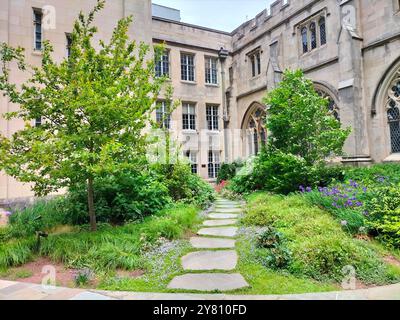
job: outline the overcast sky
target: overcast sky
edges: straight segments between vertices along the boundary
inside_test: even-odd
[[[276,0],[151,0],[155,3],[181,10],[181,21],[194,24],[230,32],[244,22],[254,17],[271,3]]]

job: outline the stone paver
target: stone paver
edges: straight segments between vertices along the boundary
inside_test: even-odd
[[[215,226],[223,226],[232,225],[236,224],[238,220],[236,219],[222,219],[218,220],[207,220],[203,222],[203,225],[206,226],[214,227]]]
[[[236,240],[230,239],[215,238],[199,237],[192,237],[190,240],[191,245],[195,248],[204,249],[230,248],[234,248]]]
[[[182,265],[184,270],[231,270],[235,269],[237,262],[238,258],[237,254],[235,250],[220,250],[216,251],[199,251],[190,253],[181,258]]]
[[[114,298],[108,297],[108,296],[97,293],[86,291],[85,291],[78,294],[69,300],[117,300]]]
[[[180,276],[175,277],[168,286],[168,288],[173,289],[193,290],[202,291],[226,291],[238,289],[243,288],[248,286],[248,285],[244,278],[240,274],[236,273],[232,274],[215,273],[209,274],[204,273],[200,274],[187,274]]]
[[[207,217],[213,219],[235,219],[239,217],[239,215],[237,214],[220,214],[212,213],[207,216]]]
[[[221,237],[235,237],[238,229],[237,227],[215,227],[213,228],[203,228],[198,231],[198,235],[214,236]]]
[[[219,213],[217,212],[224,213],[242,213],[243,211],[243,209],[239,208],[218,208],[214,210],[215,213]]]

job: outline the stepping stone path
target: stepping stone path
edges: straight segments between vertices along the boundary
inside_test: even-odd
[[[215,210],[207,216],[207,220],[203,222],[203,227],[197,232],[198,236],[190,238],[190,242],[193,247],[200,250],[189,253],[181,258],[182,267],[186,271],[191,272],[176,277],[169,283],[168,288],[195,291],[228,291],[248,287],[248,284],[241,274],[237,273],[229,273],[235,270],[238,260],[238,256],[235,247],[235,238],[238,228],[234,226],[237,223],[239,214],[243,212],[238,202],[221,199],[217,199]],[[213,273],[194,273],[197,271],[213,271]],[[221,272],[226,270],[226,274]]]

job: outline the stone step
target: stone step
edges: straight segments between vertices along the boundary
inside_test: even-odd
[[[215,227],[213,228],[204,228],[200,229],[197,233],[199,235],[226,237],[235,237],[238,229],[237,227]]]
[[[204,224],[202,225],[211,227],[218,226],[224,226],[233,225],[237,223],[238,219],[220,219],[218,220],[207,220],[202,223]]]
[[[241,208],[217,208],[212,212],[217,213],[239,213],[243,212],[243,209]]]
[[[235,246],[236,240],[230,239],[213,238],[201,237],[192,237],[190,240],[191,245],[195,248],[202,249],[219,249],[234,248]]]
[[[237,273],[232,274],[214,273],[209,274],[203,273],[201,274],[187,274],[175,277],[169,284],[167,288],[172,289],[193,290],[200,291],[227,291],[234,290],[247,287],[249,286],[243,276]]]
[[[184,270],[198,271],[203,270],[224,270],[228,271],[236,268],[238,258],[237,254],[235,250],[221,250],[217,251],[199,251],[190,253],[181,258],[182,265]]]
[[[237,214],[222,214],[210,213],[212,214],[208,214],[207,217],[213,219],[237,219],[239,215]]]

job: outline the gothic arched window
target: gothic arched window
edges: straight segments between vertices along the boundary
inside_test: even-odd
[[[308,32],[306,27],[304,27],[303,29],[302,27],[301,33],[302,39],[302,43],[303,53],[307,53],[308,51]]]
[[[331,114],[340,122],[340,117],[339,108],[337,104],[330,94],[329,94],[322,90],[316,89],[317,93],[322,97],[327,99],[328,101],[328,108]]]
[[[387,113],[389,127],[390,131],[391,147],[392,153],[400,153],[400,79],[396,79],[392,86],[390,87],[389,94],[389,99]]]
[[[311,40],[310,38],[311,46],[311,50],[316,49],[317,47],[317,37],[316,26],[315,22],[312,22],[310,25],[310,34]]]
[[[326,28],[325,18],[323,17],[321,17],[319,21],[320,40],[320,44],[323,45],[325,45],[327,41]]]
[[[253,104],[249,109],[244,119],[242,129],[244,129],[246,142],[245,140],[244,142],[247,147],[247,152],[244,152],[249,156],[257,154],[266,143],[267,137],[267,132],[265,126],[265,122],[266,112],[263,106],[257,104]]]

